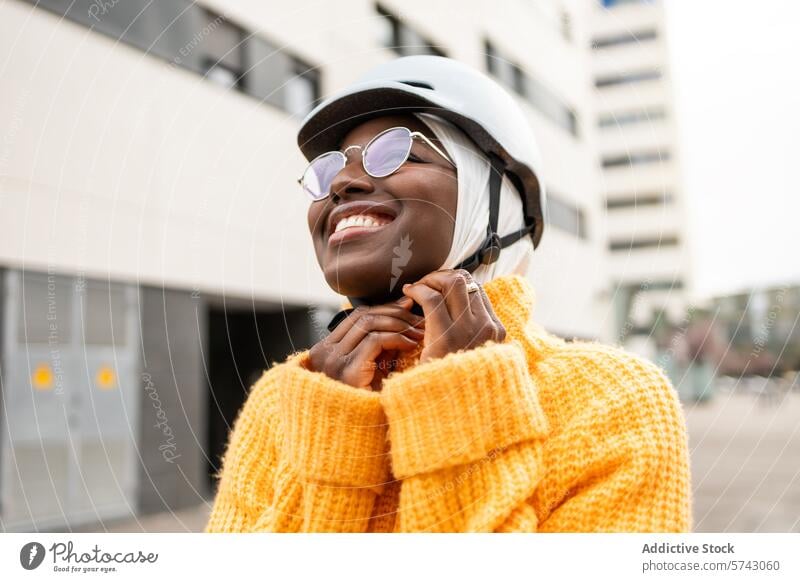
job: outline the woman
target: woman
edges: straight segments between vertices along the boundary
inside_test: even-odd
[[[443,57],[404,57],[373,69],[360,82],[321,103],[304,121],[297,141],[311,163],[300,182],[312,199],[307,218],[317,257],[329,285],[354,305],[334,319],[327,338],[266,371],[253,388],[235,424],[223,462],[218,491],[206,531],[470,532],[645,531],[690,531],[691,521],[687,438],[680,406],[668,381],[657,367],[620,349],[584,342],[566,343],[533,322],[534,291],[526,277],[532,253],[542,234],[544,197],[535,145],[523,113],[504,89],[476,70]]]

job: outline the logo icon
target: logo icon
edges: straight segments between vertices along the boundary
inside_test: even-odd
[[[23,568],[27,570],[32,570],[38,567],[44,559],[45,555],[45,549],[43,545],[37,542],[29,542],[23,546],[20,552],[20,562]]]
[[[391,270],[392,276],[389,290],[392,291],[403,273],[402,268],[406,266],[411,258],[412,254],[411,247],[412,241],[408,235],[404,235],[401,239],[400,244],[396,246],[393,250],[394,257],[391,264]]]

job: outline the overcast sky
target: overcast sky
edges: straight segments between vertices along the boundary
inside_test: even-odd
[[[729,293],[752,287],[792,282],[800,284],[800,73],[800,2],[793,0],[726,1],[722,0],[666,0],[671,63],[680,133],[680,148],[689,213],[694,285],[699,295]]]

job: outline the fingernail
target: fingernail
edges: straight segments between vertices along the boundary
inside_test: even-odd
[[[404,291],[412,285],[409,284],[404,284],[402,288]]]

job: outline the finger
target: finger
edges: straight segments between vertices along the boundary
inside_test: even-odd
[[[352,351],[352,360],[354,364],[359,363],[363,364],[369,362],[374,362],[383,351],[388,350],[409,351],[418,348],[418,343],[402,335],[394,333],[382,331],[375,331],[368,334],[360,344]]]
[[[393,303],[400,305],[404,309],[410,310],[413,305],[413,301],[410,297],[402,296]]]
[[[353,324],[348,332],[338,344],[340,350],[347,354],[354,351],[367,335],[374,332],[391,332],[395,334],[404,334],[413,340],[420,341],[424,336],[424,331],[415,327],[407,321],[375,311],[371,311],[364,314]]]
[[[486,302],[484,301],[485,293],[482,286],[476,282],[472,281],[477,286],[477,290],[468,293],[470,309],[473,314],[478,315],[487,311]]]
[[[410,311],[403,306],[409,303],[408,300],[401,304],[395,302],[383,305],[375,306],[360,306],[354,309],[334,330],[328,337],[330,343],[339,343],[356,323],[367,313],[374,313],[383,314],[396,317],[405,321],[412,326],[420,326],[424,325],[424,318]]]
[[[438,291],[423,283],[415,283],[403,286],[403,293],[413,299],[422,306],[425,317],[428,322],[435,324],[443,331],[449,329],[452,323],[443,295]]]
[[[419,282],[428,285],[443,294],[450,317],[454,322],[460,318],[471,313],[470,306],[470,302],[467,291],[467,284],[473,280],[468,271],[447,269],[433,272],[422,278]]]
[[[386,304],[370,307],[368,313],[372,313],[391,316],[401,319],[412,325],[422,324],[425,318],[410,311],[410,309],[413,304],[413,300],[407,297],[403,298],[407,300],[402,304],[398,304],[394,302]],[[408,308],[404,307],[408,304]]]
[[[478,290],[471,294],[477,297],[475,298],[479,299],[483,309],[488,314],[492,321],[498,325],[502,325],[500,321],[495,312],[491,302],[482,285],[478,285]],[[476,309],[478,308],[476,302]]]
[[[495,340],[502,341],[505,337],[505,328],[497,316],[489,298],[482,286],[478,284],[478,290],[470,295],[474,295],[475,307],[472,309],[479,310],[483,314],[482,317],[487,317],[487,323],[490,322],[495,332],[493,335]]]
[[[344,320],[340,322],[327,338],[330,343],[333,344],[338,343],[350,329],[354,323],[366,309],[365,307],[358,307],[346,316]]]
[[[418,347],[417,343],[399,334],[388,332],[371,332],[349,356],[347,365],[341,376],[346,379],[347,383],[357,382],[367,386],[374,378],[377,365],[375,361],[380,355],[385,350],[410,351]]]

